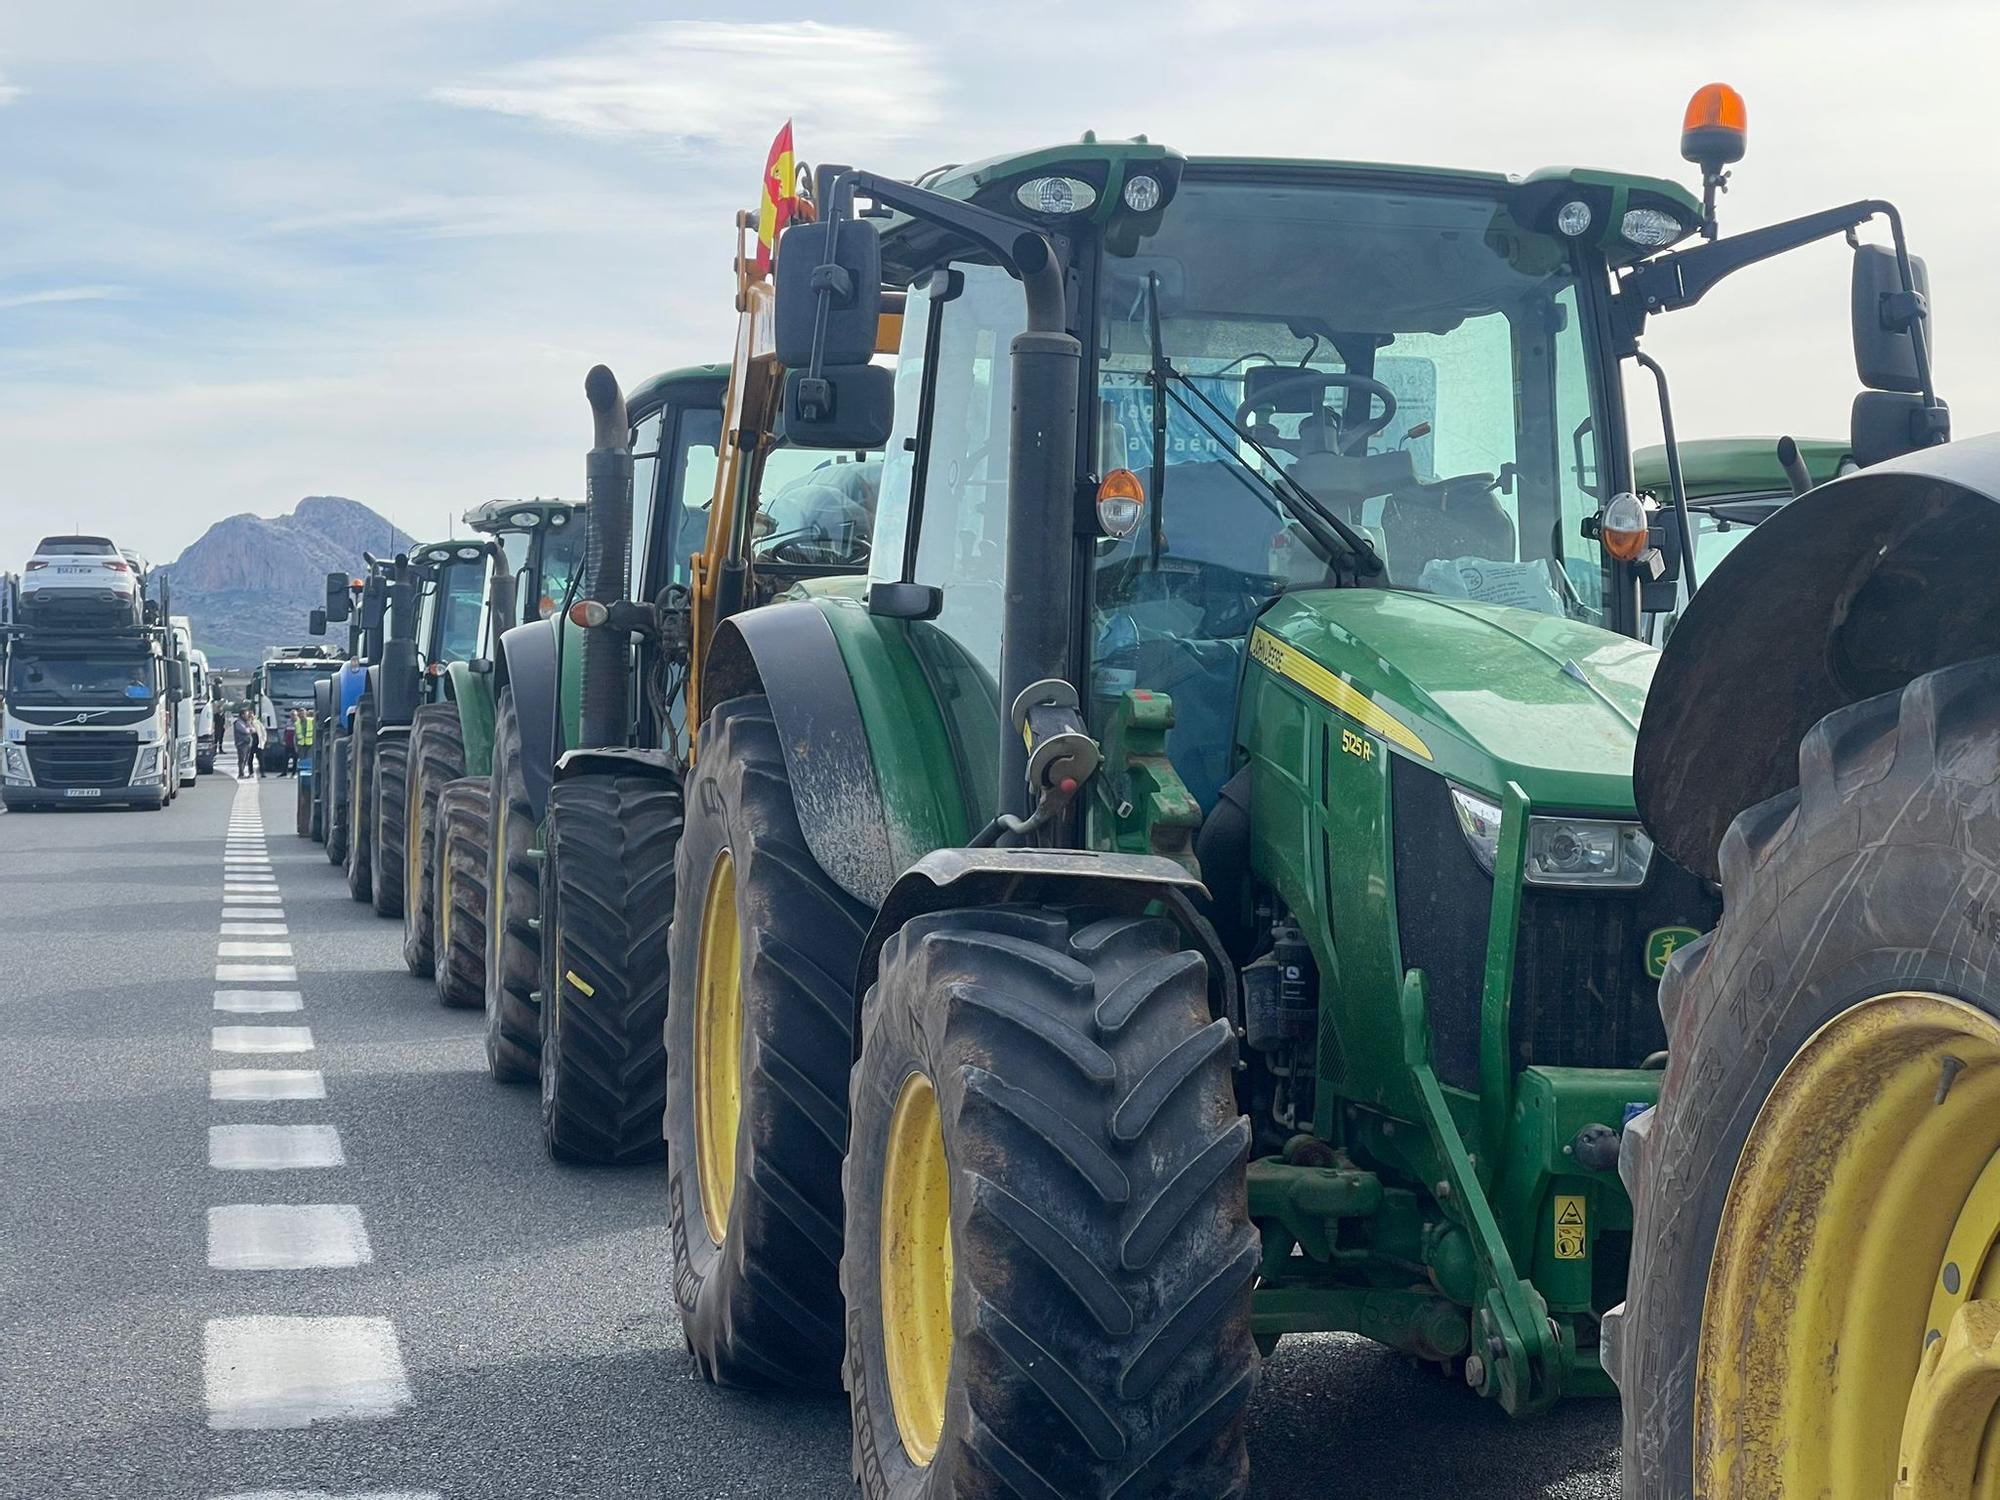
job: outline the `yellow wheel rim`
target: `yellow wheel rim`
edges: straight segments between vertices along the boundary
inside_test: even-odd
[[[442,957],[450,953],[451,895],[451,868],[439,850],[438,883],[435,895],[435,934],[434,943],[438,954]]]
[[[420,903],[421,891],[419,885],[421,862],[421,820],[417,801],[413,796],[408,803],[406,813],[405,840],[405,903]]]
[[[737,915],[733,857],[725,848],[712,870],[702,912],[694,1020],[694,1103],[696,1154],[702,1211],[710,1239],[718,1246],[723,1243],[734,1193],[741,1096],[741,1058],[743,1035],[741,992],[742,945]]]
[[[1858,1500],[1959,1500],[2000,1494],[2000,1253],[2000,1023],[1972,1006],[1934,994],[1898,992],[1866,1000],[1825,1024],[1789,1064],[1752,1126],[1727,1197],[1708,1280],[1695,1382],[1695,1494],[1708,1500],[1823,1495]]]
[[[951,1303],[953,1276],[949,1175],[936,1094],[928,1077],[912,1072],[899,1090],[890,1125],[881,1191],[881,1281],[886,1374],[898,1431],[907,1454],[919,1466],[930,1463],[940,1442],[953,1342]]]

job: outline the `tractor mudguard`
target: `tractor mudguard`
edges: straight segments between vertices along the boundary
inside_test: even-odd
[[[918,915],[943,909],[1015,902],[1087,905],[1137,915],[1156,902],[1181,927],[1190,945],[1203,953],[1208,965],[1212,1010],[1240,1025],[1241,1009],[1236,968],[1215,930],[1195,904],[1208,898],[1207,887],[1176,860],[1163,856],[1031,847],[941,848],[921,858],[897,879],[882,902],[862,948],[854,993],[857,1007],[876,977],[881,950],[889,937]],[[861,1028],[854,1029],[858,1056]]]
[[[1792,754],[1754,753],[1758,747],[1796,746],[1810,727],[1835,709],[1901,687],[1918,675],[2000,650],[2000,594],[1993,589],[1993,561],[2000,556],[2000,434],[1933,447],[1858,471],[1811,491],[1750,532],[1682,613],[1658,666],[1637,737],[1634,778],[1637,805],[1654,841],[1683,867],[1717,881],[1721,838],[1739,812],[1797,785],[1798,766]]]
[[[493,684],[491,675],[475,674],[467,662],[451,662],[444,668],[445,697],[457,706],[466,755],[466,774],[474,776],[487,776],[491,766],[497,686]]]
[[[350,661],[342,665],[338,678],[339,688],[337,727],[344,733],[351,725],[353,712],[367,685],[366,669],[358,662]]]
[[[561,732],[557,702],[558,651],[553,623],[543,620],[517,626],[502,635],[498,648],[506,663],[505,676],[512,690],[520,731],[522,783],[537,823],[545,819]]]
[[[583,774],[636,775],[678,786],[682,779],[681,768],[668,751],[630,747],[597,747],[567,750],[556,760],[552,780],[559,782]]]
[[[821,867],[846,893],[872,908],[884,905],[898,872],[874,760],[848,667],[831,626],[816,603],[798,600],[739,613],[722,624],[704,668],[703,702],[711,707],[760,688],[770,700],[801,825],[809,850]]]

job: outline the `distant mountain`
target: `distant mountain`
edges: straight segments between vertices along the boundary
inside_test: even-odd
[[[215,668],[248,668],[260,661],[267,646],[308,642],[306,615],[324,599],[324,579],[328,571],[357,568],[364,550],[383,557],[410,546],[411,538],[362,503],[334,495],[302,498],[291,513],[269,519],[244,513],[216,522],[175,560],[157,571],[171,579],[171,611],[191,617],[195,642]]]

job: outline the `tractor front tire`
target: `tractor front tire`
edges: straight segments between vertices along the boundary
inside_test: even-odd
[[[346,860],[348,890],[353,901],[367,902],[371,895],[376,744],[375,719],[372,699],[365,695],[357,704],[349,737]]]
[[[295,834],[302,839],[309,839],[312,831],[312,816],[311,779],[309,775],[297,775],[295,779]]]
[[[348,791],[350,778],[349,763],[351,744],[348,735],[331,742],[326,753],[328,778],[321,795],[326,827],[324,849],[328,863],[344,867],[347,858],[349,815]]]
[[[490,772],[485,971],[484,976],[485,1048],[491,1077],[502,1083],[530,1083],[538,1077],[541,1043],[538,989],[540,978],[540,886],[543,852],[537,845],[538,829],[523,777],[521,737],[513,692],[506,686],[498,695],[492,768]]]
[[[405,901],[406,847],[410,833],[409,781],[412,740],[407,731],[377,741],[375,769],[371,905],[378,917],[401,918]]]
[[[689,793],[689,825],[681,844],[667,1049],[668,1213],[674,1287],[690,1349],[707,1379],[735,1385],[837,1389],[842,1344],[838,1269],[841,1247],[840,1174],[852,1049],[853,977],[871,914],[824,873],[805,844],[768,700],[753,695],[720,703],[704,724]]]
[[[434,905],[440,856],[438,801],[444,787],[466,775],[466,747],[458,707],[452,702],[426,703],[417,709],[412,727],[407,798],[410,842],[405,850],[405,882],[403,956],[408,972],[418,977],[433,977],[438,914]]]
[[[889,940],[864,1009],[862,1051],[853,1078],[843,1268],[854,1473],[866,1500],[1059,1496],[1069,1500],[1231,1500],[1247,1490],[1244,1416],[1258,1366],[1248,1310],[1261,1241],[1248,1219],[1245,1168],[1252,1132],[1234,1097],[1235,1036],[1228,1020],[1211,1016],[1205,962],[1164,918],[1091,916],[1059,908],[1005,905],[919,915]]]
[[[435,917],[433,978],[440,1003],[450,1008],[476,1008],[482,1004],[484,993],[490,786],[486,778],[461,778],[444,786],[436,801],[437,844],[431,901]]]
[[[1908,1323],[1890,1317],[1891,1357],[1872,1363],[1838,1339],[1814,1363],[1813,1389],[1860,1391],[1842,1409],[1888,1436],[1836,1492],[1886,1495],[1898,1489],[1896,1437],[1922,1351],[1941,1336],[1924,1308],[1940,1281],[1948,1292],[1985,1286],[1979,1264],[1944,1267],[1945,1234],[1924,1220],[1938,1207],[1948,1228],[1967,1183],[1921,1165],[1926,1143],[1943,1139],[1975,1175],[2000,1146],[1990,1107],[1995,1058],[1972,1050],[2000,1015],[2000,657],[1921,675],[1902,690],[1836,710],[1801,741],[1799,787],[1739,815],[1720,846],[1725,915],[1710,937],[1675,954],[1659,990],[1671,1048],[1658,1105],[1626,1126],[1619,1166],[1637,1215],[1626,1303],[1606,1321],[1606,1359],[1622,1390],[1624,1493],[1629,1500],[1776,1496],[1785,1447],[1802,1452],[1802,1428],[1773,1429],[1794,1386],[1763,1358],[1768,1320],[1743,1321],[1701,1353],[1708,1299],[1742,1284],[1717,1246],[1756,1243],[1754,1277],[1770,1277],[1790,1306],[1848,1306],[1854,1350],[1865,1350],[1888,1285],[1872,1253],[1842,1252],[1842,1265],[1877,1268],[1855,1288],[1864,1308],[1812,1269],[1860,1213],[1895,1239],[1891,1277],[1911,1298]],[[1861,1037],[1828,1106],[1811,1114],[1811,1132],[1787,1134],[1786,1102],[1812,1086],[1816,1061],[1841,1037]],[[1852,1198],[1820,1214],[1829,1181],[1884,1148],[1899,1152],[1879,1197]],[[1827,1169],[1787,1172],[1775,1221],[1756,1216],[1761,1182],[1795,1139],[1830,1153]],[[1913,1128],[1879,1129],[1875,1110],[1914,1098]],[[1891,1206],[1886,1196],[1899,1181],[1916,1196]],[[1924,1029],[1942,1015],[1963,1034]],[[1904,1060],[1917,1069],[1914,1079],[1892,1072]]]
[[[657,1159],[662,1154],[661,1120],[665,1081],[663,1037],[668,985],[667,931],[674,909],[675,853],[683,825],[680,787],[646,775],[584,774],[557,783],[550,792],[546,861],[541,882],[542,1106],[544,1137],[551,1155],[560,1160],[621,1164]]]

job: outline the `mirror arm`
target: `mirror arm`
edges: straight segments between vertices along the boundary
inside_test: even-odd
[[[1889,219],[1906,288],[1913,283],[1899,217],[1893,205],[1881,200],[1863,200],[1714,241],[1640,263],[1622,274],[1613,303],[1614,321],[1625,353],[1631,352],[1649,314],[1674,311],[1694,304],[1720,281],[1745,267],[1836,234],[1846,234],[1880,213]]]
[[[1027,332],[1065,332],[1068,313],[1062,269],[1046,236],[1034,227],[983,208],[870,172],[839,166],[819,167],[819,200],[829,205],[829,218],[851,217],[856,194],[877,205],[953,231],[986,251],[1025,286],[1028,308]]]
[[[1667,378],[1664,368],[1642,351],[1635,354],[1636,362],[1653,376],[1657,391],[1673,512],[1675,516],[1680,542],[1680,558],[1688,596],[1692,597],[1698,586],[1692,530]]]

